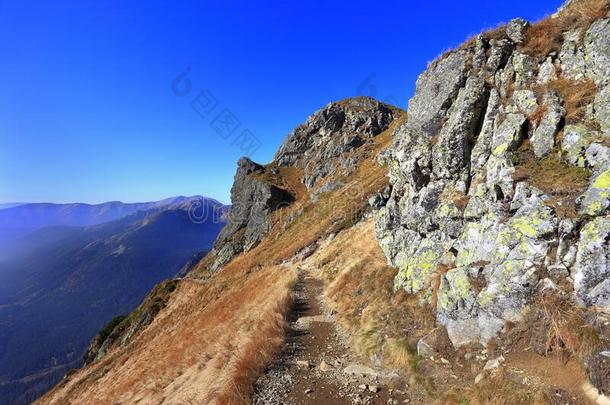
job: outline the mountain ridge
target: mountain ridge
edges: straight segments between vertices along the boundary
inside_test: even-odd
[[[174,279],[175,289],[159,298],[161,310],[139,330],[140,311],[112,331],[106,350],[40,399],[40,403],[86,402],[95,399],[120,402],[241,404],[248,403],[281,403],[297,388],[302,404],[330,403],[396,403],[391,390],[419,403],[528,404],[606,404],[610,393],[610,312],[608,266],[610,259],[610,110],[610,2],[601,0],[573,0],[554,15],[534,24],[518,18],[495,30],[481,34],[434,60],[420,76],[407,112],[395,110],[386,121],[382,104],[366,97],[333,103],[313,114],[287,137],[273,161],[266,165],[240,159],[232,196],[234,215],[211,252],[181,278]],[[314,347],[316,357],[290,357],[307,355],[294,336],[316,336],[320,323],[333,323],[334,332],[358,358],[358,364],[345,364],[346,357],[332,358],[324,347]],[[304,303],[300,289],[309,277],[318,280],[324,291],[318,299],[327,310],[313,317],[299,317]],[[363,116],[350,109],[360,103],[372,106]],[[316,386],[294,387],[294,381],[323,381]],[[157,301],[156,290],[143,303]]]

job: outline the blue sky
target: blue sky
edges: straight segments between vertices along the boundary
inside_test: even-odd
[[[154,200],[169,196],[203,194],[227,202],[237,160],[243,153],[266,164],[289,131],[327,102],[363,94],[394,101],[404,108],[413,91],[416,77],[434,57],[473,34],[520,15],[534,21],[555,10],[562,0],[460,1],[270,1],[188,1],[0,0],[0,201],[101,202],[111,200],[134,201]],[[189,89],[182,80],[173,86],[174,79],[188,68]],[[233,124],[220,127],[228,116]]]

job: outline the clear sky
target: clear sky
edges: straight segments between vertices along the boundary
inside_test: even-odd
[[[475,33],[518,16],[534,21],[557,9],[562,0],[539,0],[331,1],[327,0],[293,1],[190,1],[0,0],[0,202],[19,201],[85,202],[154,200],[169,196],[202,194],[227,202],[238,157],[245,154],[266,164],[289,131],[326,103],[363,93],[392,101],[404,108],[413,91],[416,77],[434,57]],[[186,69],[190,87],[173,80]]]

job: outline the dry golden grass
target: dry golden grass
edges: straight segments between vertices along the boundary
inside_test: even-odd
[[[551,197],[550,205],[554,207],[558,215],[562,217],[577,217],[576,198],[586,190],[591,173],[586,169],[566,164],[555,152],[541,159],[536,159],[529,143],[525,142],[515,153],[515,171],[513,175],[514,182],[527,181],[547,194]]]
[[[548,108],[545,104],[541,104],[528,116],[528,120],[532,127],[536,128],[547,113],[548,112]]]
[[[544,345],[547,353],[560,353],[569,355],[573,355],[582,360],[586,360],[601,343],[600,337],[590,325],[588,325],[584,318],[585,311],[581,308],[576,307],[573,302],[564,297],[553,294],[548,294],[537,301],[544,314],[543,319],[549,322],[546,339]]]
[[[567,31],[579,28],[586,28],[594,21],[598,19],[603,18],[610,12],[610,3],[606,0],[577,0],[555,17],[549,16],[531,26],[526,33],[526,40],[522,48],[523,52],[536,57],[544,58],[552,52],[559,52],[563,43],[563,34]]]
[[[437,309],[438,297],[438,292],[440,288],[442,278],[447,274],[449,270],[450,270],[456,267],[452,264],[451,266],[443,264],[439,264],[441,265],[436,266],[435,270],[431,273],[430,278],[431,288],[432,292],[431,301],[431,307],[435,310]]]
[[[303,183],[300,180],[303,174],[301,169],[294,167],[279,167],[273,164],[270,164],[265,167],[266,171],[260,174],[254,174],[255,177],[263,181],[267,182],[287,191],[297,200],[302,199],[305,195],[307,190]]]
[[[121,402],[130,404],[144,398],[147,403],[203,403],[236,404],[249,403],[251,382],[264,368],[269,360],[282,345],[285,315],[290,309],[290,296],[296,277],[296,271],[278,266],[270,266],[253,273],[242,272],[227,274],[220,273],[212,281],[180,280],[165,309],[157,316],[151,325],[139,334],[129,346],[110,352],[106,357],[71,376],[69,381],[56,388],[38,402],[47,404],[80,403],[96,404]]]
[[[434,318],[430,309],[420,307],[416,297],[407,295],[402,291],[395,292],[393,286],[396,269],[388,266],[384,255],[374,237],[374,220],[370,219],[359,225],[341,233],[327,246],[322,246],[308,261],[312,266],[319,268],[328,285],[325,294],[328,305],[336,311],[337,317],[342,325],[353,337],[353,347],[360,354],[367,357],[374,355],[380,355],[387,366],[400,369],[406,373],[411,373],[417,363],[417,357],[414,350],[417,340],[434,327]]]
[[[481,35],[485,40],[489,41],[494,40],[498,40],[506,37],[506,24],[501,24],[496,27],[492,28],[485,29],[479,34],[470,36],[456,49],[463,50],[472,48],[475,44],[478,36]],[[452,48],[442,52],[440,56],[428,64],[428,68],[429,67],[433,66],[440,61],[446,58],[450,53],[455,52],[456,48]]]
[[[456,207],[457,208],[461,211],[464,211],[469,201],[470,197],[466,194],[455,191],[452,196],[452,201]]]
[[[590,104],[595,98],[597,92],[597,88],[594,82],[589,79],[578,81],[569,80],[562,77],[548,83],[547,87],[557,93],[561,97],[566,112],[565,119],[567,123],[575,123],[580,122],[584,119],[586,106]]]
[[[507,378],[502,368],[496,375],[468,389],[456,389],[444,395],[441,400],[437,401],[437,404],[450,405],[460,405],[464,404],[473,405],[504,405],[508,404],[515,405],[549,405],[553,404],[548,395],[542,391],[535,391],[519,385]]]

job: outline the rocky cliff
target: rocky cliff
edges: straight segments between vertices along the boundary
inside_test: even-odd
[[[488,343],[509,323],[521,322],[524,309],[543,291],[551,289],[572,296],[576,302],[592,311],[610,314],[610,74],[610,23],[608,2],[575,1],[550,18],[533,26],[519,18],[496,30],[478,35],[460,48],[442,55],[418,78],[416,93],[408,105],[408,121],[394,133],[394,142],[387,157],[392,192],[386,206],[379,210],[376,234],[390,264],[399,268],[394,287],[419,296],[423,304],[431,304],[455,347],[475,342]]]

